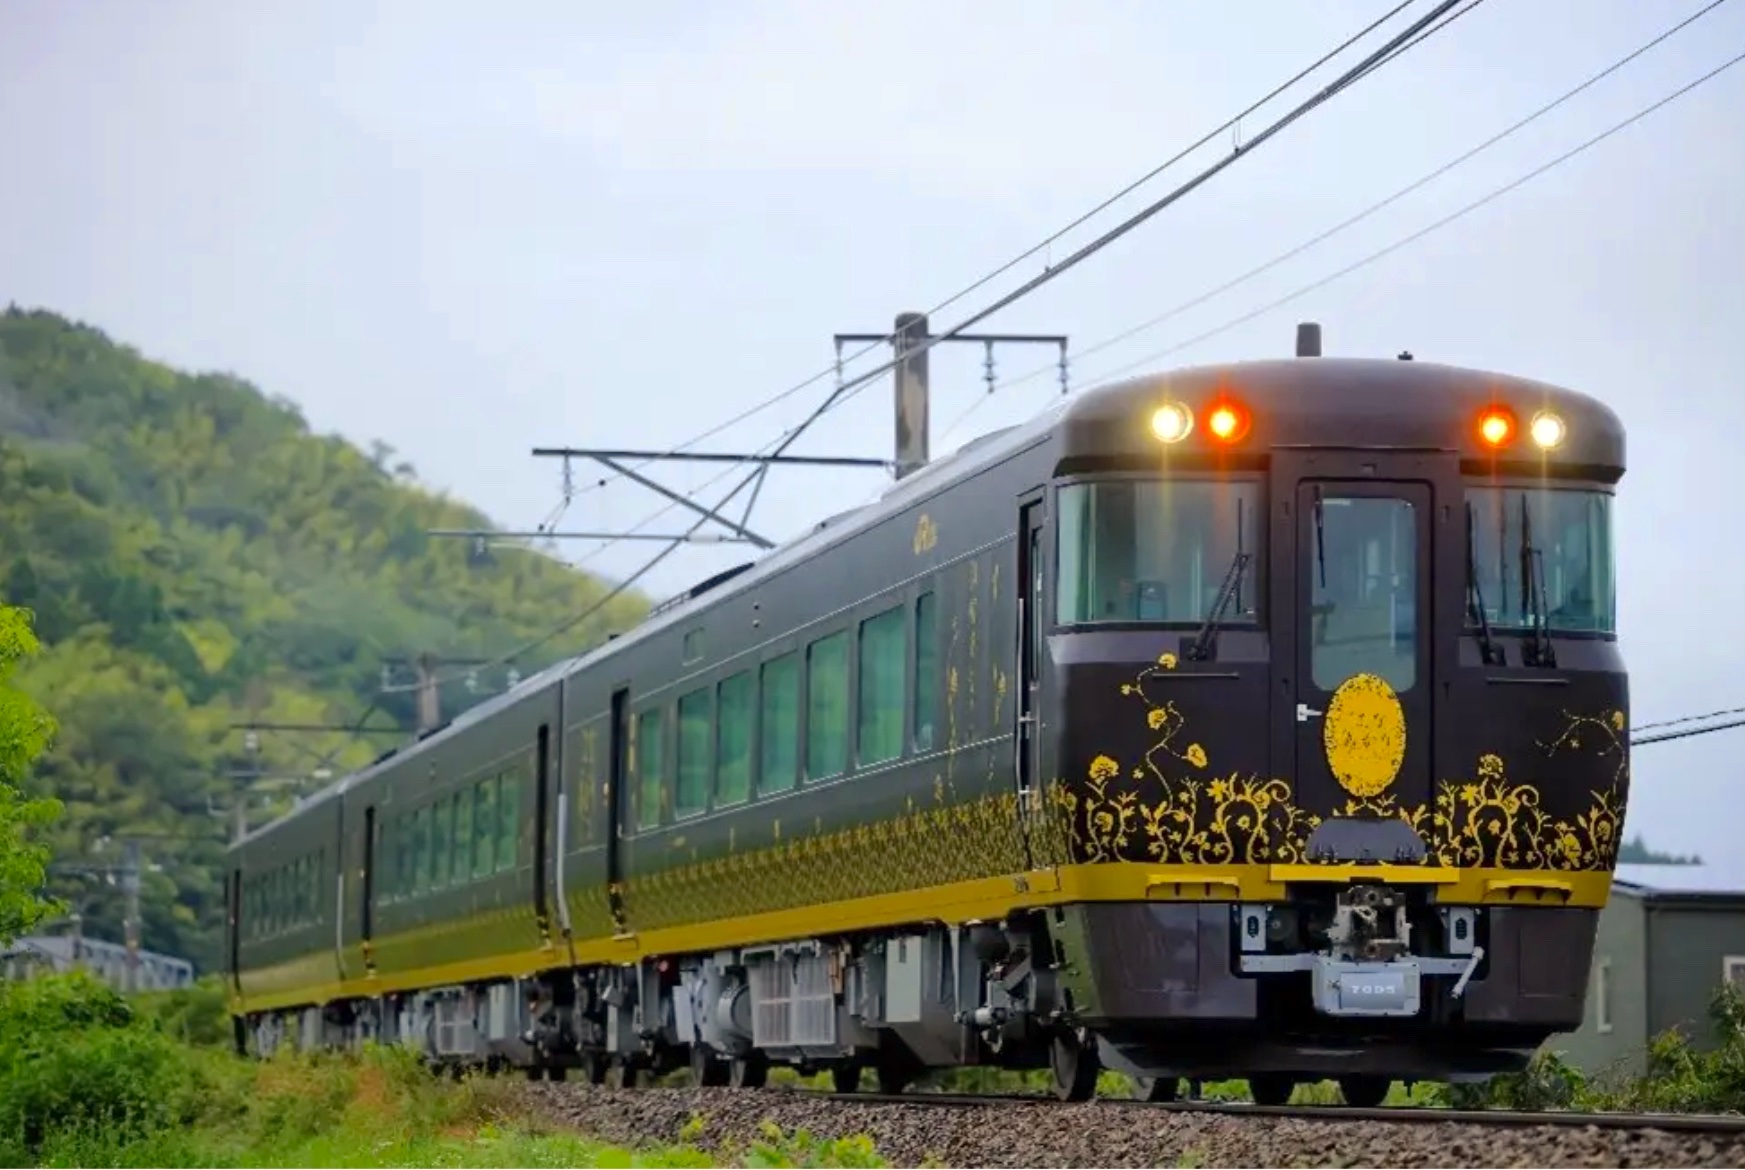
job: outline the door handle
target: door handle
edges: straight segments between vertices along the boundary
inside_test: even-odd
[[[1325,713],[1320,710],[1311,708],[1304,703],[1299,702],[1296,706],[1296,718],[1298,722],[1305,722],[1312,717],[1317,717],[1321,716]]]

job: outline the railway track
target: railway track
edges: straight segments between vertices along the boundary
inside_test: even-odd
[[[1357,1107],[1342,1105],[1302,1105],[1262,1106],[1247,1102],[1213,1101],[1152,1102],[1118,1097],[1100,1097],[1082,1104],[1177,1113],[1334,1122],[1378,1122],[1402,1124],[1464,1124],[1518,1128],[1545,1126],[1618,1130],[1655,1129],[1670,1133],[1706,1134],[1721,1137],[1745,1136],[1745,1115],[1727,1115],[1617,1112],[1481,1110],[1412,1106]],[[888,1094],[872,1092],[838,1093],[829,1090],[774,1088],[765,1091],[797,1098],[819,1098],[850,1103],[945,1107],[1020,1105],[1058,1107],[1067,1104],[1043,1094],[1022,1094],[923,1092]]]
[[[934,1092],[924,1088],[899,1094],[774,1085],[763,1089],[651,1087],[628,1090],[549,1083],[527,1086],[530,1104],[544,1117],[594,1137],[619,1142],[667,1142],[677,1137],[728,1153],[761,1140],[770,1126],[827,1140],[863,1135],[889,1164],[1002,1167],[1067,1166],[1223,1166],[1574,1167],[1621,1165],[1676,1167],[1745,1166],[1745,1116],[1468,1110],[1416,1107],[1260,1106],[1245,1102],[1197,1101],[1151,1102],[1114,1096],[1069,1104],[1045,1094]]]

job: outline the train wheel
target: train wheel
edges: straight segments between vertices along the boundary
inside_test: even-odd
[[[767,1057],[761,1052],[754,1051],[745,1057],[733,1059],[730,1064],[729,1083],[733,1088],[744,1089],[754,1089],[763,1087],[767,1080],[769,1066]]]
[[[1362,1108],[1378,1107],[1384,1102],[1392,1086],[1392,1082],[1384,1077],[1376,1075],[1355,1074],[1339,1078],[1341,1095],[1347,1105]]]
[[[707,1045],[698,1042],[690,1045],[690,1068],[694,1084],[701,1087],[716,1087],[728,1085],[729,1069],[727,1062],[716,1059]]]
[[[831,1077],[834,1091],[840,1094],[851,1094],[858,1091],[862,1077],[862,1066],[857,1062],[836,1065],[831,1070]]]
[[[605,1082],[607,1074],[607,1061],[604,1053],[597,1050],[585,1050],[581,1055],[581,1068],[584,1080],[591,1085],[601,1085]]]
[[[611,1062],[606,1077],[606,1086],[615,1089],[635,1089],[641,1080],[641,1069],[622,1060]]]
[[[1294,1092],[1296,1080],[1287,1074],[1256,1074],[1247,1078],[1251,1096],[1255,1104],[1265,1106],[1282,1106],[1288,1104]]]
[[[1050,1045],[1050,1062],[1053,1075],[1055,1095],[1063,1101],[1085,1101],[1094,1096],[1099,1069],[1095,1038],[1082,1029],[1056,1033]]]
[[[1133,1097],[1138,1100],[1153,1102],[1172,1102],[1179,1099],[1179,1077],[1135,1077],[1134,1083]]]

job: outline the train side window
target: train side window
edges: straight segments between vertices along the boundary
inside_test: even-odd
[[[519,823],[519,800],[521,792],[522,771],[517,766],[499,775],[498,803],[496,823],[498,830],[496,869],[500,872],[514,870],[518,863]]]
[[[395,816],[393,823],[393,832],[395,840],[396,868],[394,891],[396,900],[403,900],[411,894],[413,865],[409,818],[406,814],[402,813]]]
[[[464,790],[453,795],[454,843],[452,880],[457,884],[467,883],[473,876],[474,835],[473,824],[473,808],[474,800],[472,794]]]
[[[807,779],[821,779],[841,774],[847,768],[848,746],[848,642],[846,632],[836,632],[813,641],[807,648],[807,772]]]
[[[495,871],[496,835],[496,800],[497,794],[495,777],[488,777],[477,782],[474,787],[474,853],[473,872],[476,877],[487,877]]]
[[[894,608],[863,621],[859,629],[857,740],[858,761],[862,764],[877,764],[897,758],[902,753],[904,716],[906,652],[905,614],[902,608]]]
[[[750,790],[754,679],[749,671],[742,671],[722,681],[717,688],[717,755],[716,802],[718,806],[741,803],[748,799]]]
[[[433,806],[432,817],[432,887],[438,889],[445,888],[450,882],[450,861],[453,849],[453,829],[452,808],[449,800],[445,797],[437,800]]]
[[[426,805],[417,810],[415,815],[414,850],[416,860],[415,893],[421,895],[430,891],[432,883],[431,843],[433,837],[431,811],[430,806]]]
[[[710,688],[700,688],[678,699],[678,748],[675,811],[680,816],[695,814],[707,809],[711,763],[712,699]]]
[[[934,725],[938,701],[937,614],[935,593],[929,591],[920,595],[915,604],[916,643],[915,675],[913,697],[914,746],[917,751],[930,751],[934,745]]]
[[[800,700],[798,659],[796,653],[790,652],[762,664],[761,672],[761,735],[758,786],[759,793],[773,793],[792,789],[796,781],[798,766],[799,705]]]
[[[638,799],[637,804],[638,826],[646,828],[659,825],[661,817],[661,801],[664,784],[662,720],[660,709],[654,708],[639,713],[636,718],[635,759]]]

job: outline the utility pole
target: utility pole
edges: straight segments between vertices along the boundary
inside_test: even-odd
[[[423,652],[410,658],[388,657],[382,659],[381,693],[412,690],[415,698],[415,738],[424,736],[442,725],[439,669],[445,667],[463,667],[474,668],[467,678],[467,690],[478,690],[477,668],[494,666],[494,660],[460,657],[448,657],[427,652]],[[410,668],[414,679],[410,687],[395,681],[396,670]],[[505,685],[511,688],[519,682],[519,671],[512,666],[505,673]]]
[[[250,760],[246,778],[233,787],[232,812],[232,844],[240,843],[248,834],[247,800],[252,783],[260,776],[260,738],[257,730],[251,727],[245,731],[244,744]]]
[[[838,391],[844,390],[841,369],[843,344],[890,340],[897,355],[893,373],[895,475],[898,481],[929,463],[930,426],[929,419],[930,400],[929,355],[932,346],[943,342],[980,343],[984,348],[984,376],[989,394],[995,389],[993,348],[1005,344],[1046,344],[1059,348],[1059,375],[1062,395],[1068,391],[1067,356],[1067,335],[995,334],[954,333],[937,338],[930,334],[927,315],[916,312],[897,313],[893,334],[836,334],[834,339],[837,353]]]
[[[417,734],[422,735],[440,726],[440,697],[433,655],[425,653],[417,656],[415,663],[418,677],[417,690]]]

